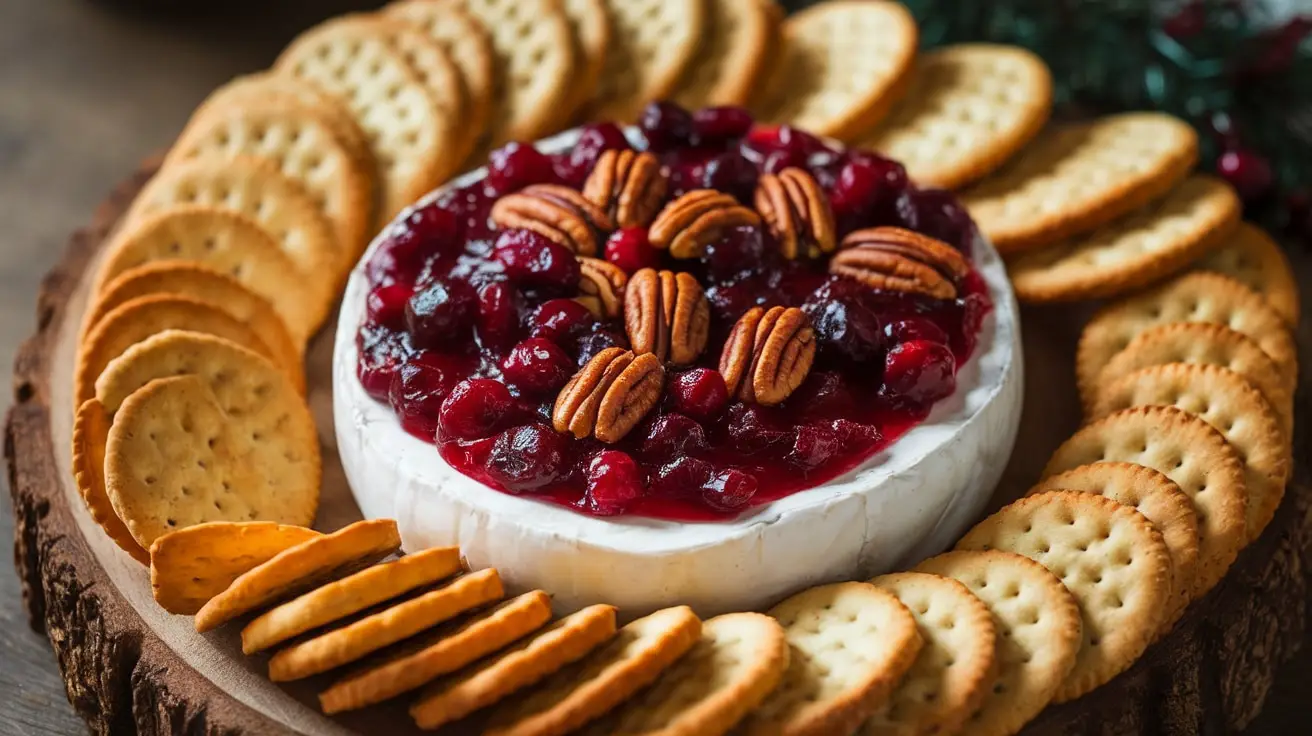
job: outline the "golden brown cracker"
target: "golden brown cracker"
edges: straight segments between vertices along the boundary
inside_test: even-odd
[[[569,23],[578,71],[577,78],[567,102],[556,121],[558,127],[567,127],[573,123],[575,115],[591,100],[597,89],[613,44],[610,14],[604,0],[561,0],[560,7]]]
[[[596,119],[634,122],[646,103],[670,96],[698,50],[705,24],[706,9],[702,0],[606,0],[606,8],[611,20],[613,37],[610,51],[598,82],[592,115]]]
[[[1276,312],[1293,328],[1297,328],[1300,320],[1300,298],[1298,284],[1285,253],[1265,231],[1250,223],[1242,223],[1227,239],[1217,244],[1216,248],[1199,259],[1195,267],[1201,270],[1218,272],[1236,279],[1264,297]]]
[[[106,490],[104,472],[106,447],[111,421],[110,415],[98,400],[91,398],[80,405],[74,419],[72,438],[72,467],[78,491],[92,518],[118,546],[142,564],[150,564],[150,555],[133,537],[127,527],[115,512]]]
[[[750,102],[753,94],[764,82],[768,69],[767,58],[771,42],[778,30],[779,20],[766,4],[759,2],[740,2],[736,0],[707,0],[702,44],[671,96],[675,102],[690,110],[713,106],[745,106]]]
[[[440,177],[446,179],[456,172],[460,163],[468,156],[483,131],[466,124],[470,98],[460,70],[443,46],[413,24],[384,18],[384,22],[377,24],[379,33],[385,37],[395,50],[400,52],[430,96],[435,106],[435,114],[454,130],[454,141],[450,144],[448,153],[456,163],[447,163]]]

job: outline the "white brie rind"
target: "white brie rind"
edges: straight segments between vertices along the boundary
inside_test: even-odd
[[[983,324],[975,354],[958,370],[956,392],[936,405],[926,420],[852,471],[824,484],[754,508],[729,521],[688,523],[626,516],[606,518],[589,516],[558,505],[492,490],[449,466],[433,445],[404,432],[390,407],[367,396],[357,377],[357,336],[369,287],[361,264],[354,269],[347,286],[337,328],[333,366],[334,419],[341,462],[364,517],[397,519],[406,551],[457,544],[474,568],[496,567],[511,590],[542,589],[552,594],[559,613],[596,603],[617,604],[626,618],[678,603],[691,605],[702,617],[740,610],[761,610],[793,592],[820,583],[869,577],[909,566],[950,546],[983,510],[1010,456],[1020,420],[1023,378],[1017,306],[1001,260],[990,244],[977,240],[973,261],[987,283],[995,308]],[[578,135],[572,131],[539,144],[552,152],[571,145]],[[452,183],[460,187],[482,176],[482,169]],[[367,263],[377,240],[360,263]],[[419,202],[431,202],[442,189]]]

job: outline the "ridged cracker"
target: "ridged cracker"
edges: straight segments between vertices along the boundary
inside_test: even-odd
[[[1285,253],[1265,231],[1255,225],[1244,222],[1213,250],[1198,260],[1195,267],[1201,270],[1218,272],[1232,277],[1262,295],[1279,315],[1293,328],[1297,328],[1300,320],[1300,297],[1298,284]]]
[[[517,642],[514,646],[454,674],[436,681],[424,689],[408,711],[421,729],[434,729],[498,702],[578,660],[602,645],[616,634],[616,608],[600,604],[584,608]]]
[[[584,731],[584,736],[639,736],[645,734],[661,734],[665,736],[720,736],[728,732],[775,689],[789,666],[789,647],[782,627],[771,617],[756,613],[731,613],[704,621],[701,637],[696,646],[664,673],[654,684]]]
[[[604,0],[561,0],[560,5],[570,26],[574,44],[578,74],[568,103],[562,109],[556,123],[559,127],[567,127],[573,123],[576,113],[589,103],[596,92],[601,77],[613,46],[610,13]]]
[[[165,534],[154,541],[150,550],[151,585],[155,601],[169,613],[193,615],[211,599],[228,588],[237,577],[291,547],[321,535],[308,528],[261,521],[257,522],[208,522]]]
[[[1075,236],[1033,251],[1023,253],[1008,264],[1008,271],[1019,300],[1029,303],[1075,301],[1118,296],[1183,269],[1201,253],[1228,236],[1239,223],[1242,206],[1232,187],[1219,179],[1205,175],[1193,175],[1163,197],[1088,234]]]
[[[835,0],[815,5],[789,17],[783,24],[783,43],[757,108],[758,117],[764,122],[793,124],[814,133],[854,141],[874,127],[909,87],[919,35],[914,19],[901,4],[880,0]]]
[[[305,593],[262,614],[247,624],[241,632],[243,653],[249,655],[269,648],[304,633],[339,620],[375,605],[456,574],[462,568],[459,550],[453,546],[428,549],[368,568]]]
[[[471,617],[439,627],[401,645],[397,652],[384,656],[383,661],[337,682],[318,696],[322,709],[330,714],[364,707],[384,701],[415,689],[442,675],[450,673],[505,647],[545,625],[551,618],[550,596],[539,590],[521,595]]]
[[[1018,553],[1037,561],[1055,574],[1077,599],[1083,619],[1081,648],[1074,666],[1055,696],[1055,702],[1065,702],[1092,691],[1129,667],[1153,640],[1169,602],[1172,584],[1170,558],[1160,534],[1140,513],[1107,498],[1093,494],[1056,491],[1028,497],[1013,503],[976,525],[955,545],[958,550],[1000,550]]]
[[[1191,126],[1171,116],[1155,113],[1123,113],[1084,123],[1053,126],[1043,132],[1013,160],[986,179],[962,192],[961,198],[979,226],[1003,255],[1011,255],[1054,243],[1091,230],[1163,196],[1188,175],[1197,158],[1197,134]]]
[[[1282,433],[1275,413],[1261,393],[1238,374],[1221,367],[1208,365],[1169,364],[1141,369],[1103,387],[1093,414],[1095,418],[1130,407],[1159,405],[1172,406],[1200,417],[1222,433],[1238,454],[1245,467],[1247,542],[1253,542],[1270,522],[1283,498],[1291,467],[1290,438]]]
[[[661,610],[627,624],[605,646],[555,673],[515,702],[497,709],[484,731],[484,736],[560,736],[583,726],[620,704],[651,683],[693,647],[700,638],[702,623],[687,605]]]
[[[1138,335],[1103,367],[1093,388],[1094,394],[1082,398],[1087,414],[1091,412],[1103,387],[1130,373],[1148,367],[1173,363],[1216,365],[1240,374],[1261,392],[1276,413],[1285,436],[1293,437],[1293,411],[1292,398],[1274,361],[1250,338],[1221,324],[1194,322],[1181,322],[1163,325],[1146,330]]]
[[[670,96],[677,103],[691,110],[712,106],[747,106],[753,94],[764,82],[769,68],[767,61],[771,42],[778,34],[779,18],[764,2],[743,2],[739,0],[707,0],[702,45]]]
[[[956,578],[986,604],[992,614],[997,633],[997,666],[981,706],[969,718],[960,732],[974,736],[1010,736],[1016,733],[1050,702],[1076,662],[1082,639],[1082,622],[1078,604],[1064,584],[1043,566],[1026,557],[1008,552],[994,550],[948,552],[921,562],[914,570]]]
[[[401,542],[395,521],[388,519],[358,521],[330,534],[314,538],[287,550],[241,576],[225,591],[210,601],[196,614],[195,627],[201,634],[239,617],[288,599],[369,566],[399,550]]]
[[[335,297],[334,286],[330,280],[319,278],[287,279],[288,274],[299,273],[296,264],[281,248],[274,236],[253,220],[237,212],[209,206],[187,205],[172,207],[150,216],[119,232],[110,244],[98,274],[96,292],[104,294],[112,281],[129,271],[151,263],[181,261],[206,266],[231,277],[268,301],[281,317],[297,344],[305,344],[326,316]]]
[[[1056,450],[1044,471],[1044,477],[1090,463],[1124,461],[1149,467],[1163,473],[1192,499],[1197,518],[1199,535],[1199,554],[1191,600],[1199,598],[1220,581],[1234,560],[1245,539],[1245,511],[1247,495],[1242,464],[1237,453],[1218,431],[1201,419],[1172,407],[1157,406],[1127,409],[1105,417],[1084,427]]]
[[[916,658],[923,643],[912,614],[894,595],[867,583],[850,582],[818,586],[792,596],[767,612],[783,625],[790,647],[789,667],[778,689],[742,722],[741,733],[750,736],[792,736],[848,733],[885,704]]]
[[[133,537],[126,525],[117,515],[106,491],[104,474],[106,445],[112,418],[98,400],[91,398],[80,405],[75,415],[72,434],[72,468],[79,493],[92,518],[117,545],[134,559],[146,565],[150,564],[149,553]]]
[[[670,97],[698,50],[706,20],[705,0],[605,0],[612,27],[611,49],[599,80],[591,114],[596,119],[634,122],[646,103]]]
[[[1151,468],[1124,462],[1099,462],[1082,466],[1045,478],[1027,492],[1027,496],[1057,490],[1090,493],[1103,496],[1136,510],[1155,526],[1162,535],[1172,562],[1173,602],[1163,619],[1162,631],[1166,631],[1177,621],[1189,602],[1197,572],[1199,553],[1199,536],[1197,515],[1192,499],[1164,474]]]
[[[1020,47],[980,43],[946,46],[926,53],[919,58],[907,94],[875,129],[857,142],[858,147],[874,149],[902,163],[913,181],[920,185],[956,189],[993,172],[1037,135],[1049,118],[1052,102],[1051,72],[1040,58]]]
[[[1286,388],[1291,391],[1297,380],[1297,348],[1284,322],[1260,295],[1227,276],[1202,271],[1183,275],[1159,286],[1103,307],[1087,324],[1080,338],[1076,356],[1077,384],[1082,395],[1093,395],[1095,383],[1103,368],[1139,334],[1151,328],[1175,322],[1201,322],[1225,325],[1252,338],[1277,365]]]
[[[859,727],[856,733],[864,736],[907,736],[957,732],[985,698],[996,662],[996,628],[987,606],[961,583],[948,577],[922,572],[899,572],[871,579],[872,584],[895,595],[913,614],[924,643],[917,658],[885,706]]]

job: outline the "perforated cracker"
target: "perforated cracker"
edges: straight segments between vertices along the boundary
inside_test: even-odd
[[[388,519],[358,521],[330,534],[325,534],[288,549],[242,575],[222,593],[210,600],[196,615],[195,629],[202,634],[240,616],[274,604],[371,565],[400,549],[401,542],[395,521]]]
[[[510,695],[537,682],[563,667],[580,659],[613,637],[616,632],[616,608],[606,605],[593,605],[565,617],[500,653],[481,661],[462,671],[436,681],[422,691],[409,711],[418,726],[424,729],[434,729],[498,702]]]
[[[1283,251],[1264,230],[1250,223],[1242,223],[1229,237],[1195,264],[1198,269],[1218,272],[1236,279],[1264,297],[1276,312],[1292,327],[1298,327],[1300,314],[1300,298],[1298,285],[1288,260]]]
[[[565,127],[572,123],[574,115],[588,103],[596,92],[600,78],[612,48],[610,14],[604,0],[561,0],[560,5],[570,26],[575,48],[578,76],[568,103],[557,121],[558,126]]]
[[[606,645],[574,663],[556,672],[522,698],[495,711],[483,732],[485,736],[560,736],[593,721],[648,685],[693,647],[700,638],[702,623],[686,605],[661,610],[627,624]]]
[[[906,97],[894,106],[887,119],[856,143],[859,147],[874,149],[902,163],[916,184],[952,189],[961,187],[995,170],[1033,138],[1049,118],[1052,98],[1051,74],[1042,60],[1021,47],[986,44],[960,44],[932,50],[919,58]]]
[[[706,8],[702,0],[606,0],[606,7],[611,20],[613,36],[610,52],[598,82],[592,115],[596,119],[634,122],[645,103],[669,97],[698,50],[705,25]]]
[[[904,572],[879,576],[870,583],[897,596],[916,619],[918,630],[924,643],[915,661],[884,707],[863,723],[856,733],[866,736],[903,736],[957,732],[984,699],[996,661],[996,627],[986,605],[961,583],[948,577],[922,572]]]
[[[1004,551],[952,551],[924,561],[914,569],[959,580],[989,607],[997,632],[997,666],[980,707],[969,717],[960,732],[974,736],[1012,736],[1049,703],[1075,663],[1083,634],[1079,605],[1063,583],[1043,566],[1026,557]]]
[[[453,136],[449,154],[456,163],[448,163],[438,178],[444,180],[449,178],[467,156],[483,131],[468,124],[469,95],[459,68],[442,45],[412,24],[387,19],[377,24],[378,32],[384,35],[393,48],[401,53],[432,99],[438,119],[449,130],[443,134]]]
[[[80,405],[75,415],[72,436],[72,468],[79,493],[92,518],[115,543],[137,561],[148,565],[150,561],[149,553],[133,538],[127,527],[115,512],[106,490],[104,473],[106,445],[111,424],[111,417],[100,402],[93,398]]]
[[[1021,255],[1007,265],[1018,298],[1032,304],[1114,297],[1183,269],[1201,253],[1228,236],[1239,223],[1242,205],[1231,186],[1214,177],[1195,174],[1163,197],[1088,234],[1076,236]]]
[[[1128,407],[1162,405],[1175,407],[1200,417],[1221,432],[1237,453],[1245,469],[1247,542],[1255,540],[1273,517],[1283,497],[1291,466],[1290,439],[1281,432],[1275,413],[1260,392],[1236,373],[1217,366],[1205,365],[1166,364],[1143,369],[1130,374],[1103,388],[1092,416],[1100,417]]]
[[[1202,419],[1173,407],[1155,406],[1126,409],[1085,426],[1058,448],[1045,468],[1044,477],[1091,463],[1124,461],[1150,467],[1164,474],[1192,499],[1197,520],[1199,536],[1199,554],[1191,600],[1199,598],[1219,581],[1234,560],[1245,539],[1245,513],[1247,494],[1242,464],[1237,453],[1219,432]]]
[[[707,0],[702,44],[671,96],[674,101],[688,109],[725,105],[744,106],[749,103],[754,92],[764,83],[769,67],[767,60],[769,45],[779,31],[780,19],[765,2],[739,2],[735,0]]]
[[[1173,588],[1173,604],[1163,619],[1162,630],[1166,631],[1176,622],[1189,602],[1197,571],[1199,552],[1198,520],[1192,500],[1167,476],[1151,468],[1124,462],[1100,462],[1082,466],[1047,477],[1031,488],[1027,495],[1059,490],[1089,493],[1103,496],[1136,510],[1158,529],[1171,557]]]
[[[872,585],[854,582],[817,586],[783,601],[767,612],[783,625],[790,647],[789,666],[780,685],[762,705],[745,718],[741,732],[755,736],[766,734],[817,734],[848,733],[887,702],[889,696],[915,660],[923,643],[911,613],[891,594]]]
[[[1168,602],[1172,583],[1169,555],[1159,532],[1139,513],[1100,495],[1055,491],[1019,499],[983,521],[966,533],[955,548],[962,550],[1004,550],[1030,557],[1052,571],[1078,601],[1083,621],[1081,647],[1074,666],[1054,698],[1057,703],[1074,699],[1105,683],[1131,665],[1154,638]]]
[[[761,121],[793,124],[817,134],[854,141],[875,126],[904,92],[911,76],[919,36],[914,19],[901,4],[885,1],[839,0],[817,4],[791,16],[784,22],[782,46],[760,103],[755,106]]]
[[[1049,127],[1002,169],[962,193],[962,200],[977,223],[1002,254],[1009,255],[1048,245],[1093,229],[1163,196],[1187,175],[1197,159],[1197,135],[1191,126],[1173,117],[1156,113],[1123,113],[1090,122]]]

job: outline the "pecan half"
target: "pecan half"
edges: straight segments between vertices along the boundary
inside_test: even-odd
[[[579,296],[575,300],[589,309],[598,320],[613,319],[619,315],[623,306],[624,296],[628,278],[627,274],[617,266],[603,259],[581,256],[577,258],[580,268]]]
[[[623,438],[660,400],[664,383],[664,370],[659,360],[652,354],[638,355],[621,348],[608,348],[597,354],[570,380],[557,397],[552,414],[553,427],[560,432],[567,432],[580,439],[591,436],[605,443],[614,443]]]
[[[614,228],[609,216],[577,191],[564,186],[538,183],[525,188],[519,192],[501,197],[491,208],[491,219],[498,228],[507,229],[515,228],[531,230],[583,256],[594,255],[598,249],[598,231],[607,231]]]
[[[760,217],[756,212],[739,204],[731,195],[714,190],[703,189],[688,192],[665,206],[650,227],[649,240],[653,248],[668,249],[673,257],[683,259],[700,257],[707,245],[719,239],[727,228],[760,224]]]
[[[657,157],[648,151],[640,153],[627,149],[622,151],[608,150],[601,154],[583,187],[583,196],[606,212],[618,228],[647,227],[658,212],[667,192],[668,182]]]
[[[659,361],[669,360],[673,365],[689,365],[704,351],[708,339],[710,323],[709,303],[699,282],[691,274],[646,268],[638,271],[630,279],[625,291],[624,309],[626,330],[634,353],[655,355]]]
[[[730,333],[721,356],[719,368],[731,395],[736,395],[743,401],[765,405],[776,405],[783,402],[804,381],[812,366],[816,351],[814,332],[805,313],[798,308],[777,306],[769,309],[755,307],[741,317]]]
[[[858,280],[874,288],[923,294],[940,299],[951,299],[957,297],[959,281],[969,273],[970,267],[963,255],[952,246],[925,235],[896,227],[878,227],[853,231],[843,241],[842,250],[831,259],[829,272]]]
[[[803,255],[814,258],[834,251],[837,246],[836,226],[829,199],[811,174],[800,168],[789,167],[776,174],[765,173],[759,177],[754,199],[757,210],[778,242],[782,255],[790,260]]]

